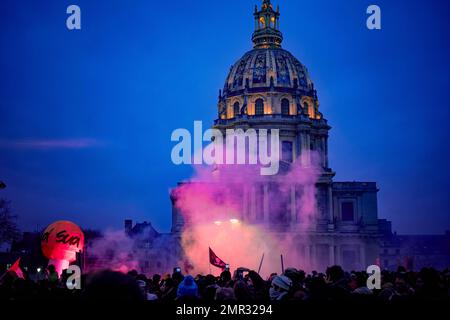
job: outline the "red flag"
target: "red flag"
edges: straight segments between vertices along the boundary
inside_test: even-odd
[[[10,271],[15,272],[18,277],[24,279],[25,279],[22,271],[19,264],[20,262],[20,258],[7,270]]]
[[[209,248],[209,257],[210,263],[214,266],[224,269],[226,267],[226,263],[222,260],[214,253],[210,247]]]

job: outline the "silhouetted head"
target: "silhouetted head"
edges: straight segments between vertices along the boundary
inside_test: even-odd
[[[264,288],[265,284],[264,280],[262,278],[256,271],[252,270],[250,272],[249,270],[248,277],[250,278],[253,285],[255,289],[260,290],[258,289]]]
[[[226,282],[227,282],[231,280],[231,275],[230,271],[226,270],[224,271],[220,274],[220,277],[221,281]]]
[[[136,277],[138,276],[138,274],[137,270],[133,270],[135,269],[131,270],[127,273],[129,276]]]
[[[335,265],[330,267],[329,267],[326,272],[327,275],[330,281],[335,282],[342,279],[344,276],[344,272],[341,266],[337,265]]]
[[[154,274],[152,277],[152,281],[154,285],[158,285],[161,279],[161,276],[158,274]]]
[[[183,281],[184,277],[181,272],[176,272],[172,274],[172,278],[176,285],[180,284]]]
[[[249,301],[253,300],[254,297],[252,295],[249,289],[247,284],[242,280],[237,280],[234,286],[234,294],[237,300],[240,301]]]
[[[179,298],[188,296],[191,297],[197,297],[198,295],[198,287],[192,276],[188,275],[181,281],[181,282],[178,287],[177,293],[177,297]]]

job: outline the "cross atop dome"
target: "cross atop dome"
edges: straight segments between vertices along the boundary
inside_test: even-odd
[[[255,22],[255,30],[252,36],[252,40],[254,44],[254,48],[267,48],[274,47],[279,48],[283,39],[282,33],[279,30],[279,8],[277,5],[277,10],[275,11],[272,6],[270,0],[263,0],[263,2],[260,11],[256,5],[255,8],[254,14]]]

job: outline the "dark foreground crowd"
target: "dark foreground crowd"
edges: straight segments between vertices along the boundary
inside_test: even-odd
[[[438,271],[432,268],[425,268],[418,272],[407,271],[400,266],[396,272],[381,271],[381,288],[372,290],[367,287],[368,275],[364,272],[344,272],[340,266],[329,267],[325,274],[314,272],[307,274],[301,270],[289,268],[281,275],[273,274],[265,280],[256,271],[240,268],[232,274],[228,271],[223,271],[219,277],[210,274],[193,276],[175,272],[161,276],[156,274],[149,278],[133,270],[126,274],[108,270],[81,276],[81,290],[67,289],[67,274],[63,273],[60,278],[50,265],[43,278],[35,280],[18,278],[14,272],[7,273],[0,281],[0,300],[55,299],[63,300],[70,299],[90,300],[94,299],[145,300],[220,303],[253,303],[251,302],[268,303],[276,301],[334,301],[351,300],[386,301],[445,300],[449,300],[450,288],[450,270]]]

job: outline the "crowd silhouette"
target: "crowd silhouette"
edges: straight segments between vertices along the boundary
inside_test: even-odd
[[[314,271],[308,274],[295,268],[287,268],[283,274],[272,273],[267,279],[263,279],[256,271],[240,268],[233,272],[224,271],[218,276],[210,275],[184,275],[180,272],[176,271],[162,275],[156,274],[150,277],[133,270],[125,274],[117,271],[105,270],[81,275],[81,289],[68,289],[66,271],[59,278],[53,266],[49,266],[42,277],[33,279],[27,276],[20,278],[13,272],[6,273],[0,281],[0,300],[18,301],[32,299],[51,299],[64,300],[68,299],[95,300],[148,300],[164,302],[177,301],[187,302],[224,303],[270,303],[276,301],[331,301],[354,300],[381,301],[450,300],[450,273],[448,269],[440,271],[433,268],[425,268],[419,271],[408,271],[400,266],[397,271],[381,271],[381,289],[368,289],[367,284],[368,274],[364,271],[345,272],[339,265],[328,267],[324,274]]]

